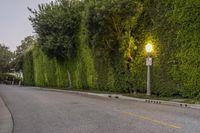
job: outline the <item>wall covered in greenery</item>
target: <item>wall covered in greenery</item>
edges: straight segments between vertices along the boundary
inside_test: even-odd
[[[40,5],[38,11],[30,9],[33,15],[30,19],[35,30],[38,35],[37,43],[31,51],[27,53],[24,59],[24,82],[28,85],[33,85],[29,81],[33,81],[36,86],[94,90],[118,92],[145,92],[146,84],[146,66],[145,62],[146,54],[144,49],[146,44],[149,42],[153,44],[154,48],[152,55],[153,59],[152,74],[152,85],[153,93],[157,95],[168,96],[179,95],[185,97],[197,97],[200,92],[200,77],[199,73],[200,69],[199,65],[200,63],[200,38],[198,38],[200,25],[199,8],[200,4],[199,0],[184,1],[174,0],[87,0],[83,1],[73,0],[61,0],[54,3]]]

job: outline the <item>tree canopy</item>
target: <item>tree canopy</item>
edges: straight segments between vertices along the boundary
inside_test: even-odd
[[[11,63],[11,65],[15,71],[19,71],[23,69],[24,55],[27,51],[31,50],[32,47],[35,41],[36,40],[34,36],[28,36],[23,39],[25,40],[22,40],[20,45],[18,46],[17,47],[16,51],[14,53],[14,58]]]
[[[75,39],[79,30],[79,28],[81,20],[81,13],[80,13],[83,9],[83,2],[82,2],[78,0],[59,0],[55,2],[51,2],[50,4],[42,4],[38,6],[40,10],[36,11],[29,8],[29,11],[31,11],[33,15],[29,17],[35,31],[38,35],[38,41],[39,45],[41,45],[43,51],[50,57],[55,57],[58,59],[63,59],[67,57],[71,57],[75,55],[76,48],[77,46],[76,39]]]
[[[2,73],[10,71],[10,62],[11,62],[13,58],[13,54],[9,49],[8,47],[2,44],[0,44],[0,73]]]

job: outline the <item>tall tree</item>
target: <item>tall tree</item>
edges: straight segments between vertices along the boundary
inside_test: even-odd
[[[8,47],[2,44],[0,44],[0,73],[8,72],[10,69],[9,65],[12,60],[13,56],[13,54],[9,49]]]
[[[58,59],[63,59],[66,57],[71,57],[75,55],[77,45],[76,40],[77,34],[79,30],[81,19],[81,11],[83,10],[83,6],[82,1],[76,0],[57,0],[59,1],[48,3],[50,4],[42,4],[37,7],[39,7],[39,11],[33,10],[29,8],[29,9],[33,15],[29,18],[35,31],[38,35],[38,42],[44,52],[50,57],[55,57]]]
[[[25,39],[21,41],[21,45],[17,46],[17,49],[14,53],[15,58],[14,59],[11,64],[11,65],[15,71],[19,71],[22,70],[23,62],[24,53],[30,49],[31,49],[32,46],[35,40],[35,37],[33,36],[26,36],[28,37],[24,38]]]

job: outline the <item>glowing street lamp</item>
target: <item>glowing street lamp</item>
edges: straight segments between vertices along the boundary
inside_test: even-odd
[[[152,44],[148,43],[146,46],[146,51],[147,53],[151,53],[153,49]]]
[[[147,68],[147,91],[146,95],[150,96],[151,94],[151,86],[150,85],[151,77],[150,73],[151,74],[150,70],[150,66],[152,66],[152,57],[151,59],[150,55],[153,49],[152,44],[148,43],[145,48],[146,48],[147,56],[146,62]]]

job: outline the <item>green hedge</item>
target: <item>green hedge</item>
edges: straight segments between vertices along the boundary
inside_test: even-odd
[[[39,41],[32,51],[27,53],[24,59],[24,80],[27,85],[35,84],[37,86],[66,88],[94,90],[118,92],[126,93],[135,91],[144,93],[146,90],[146,66],[145,61],[147,56],[144,49],[147,42],[151,42],[154,46],[154,50],[152,54],[153,59],[152,74],[152,90],[154,95],[169,96],[174,96],[179,95],[185,97],[199,97],[200,89],[200,77],[199,73],[200,69],[199,65],[200,63],[199,31],[200,25],[198,12],[200,3],[199,0],[194,0],[190,1],[184,0],[183,1],[175,0],[120,0],[109,1],[105,0],[100,1],[92,0],[79,2],[75,1],[74,8],[78,11],[77,14],[73,12],[72,16],[75,15],[75,18],[81,18],[81,21],[75,19],[69,22],[66,17],[62,18],[63,22],[65,18],[70,25],[77,21],[76,30],[69,34],[73,38],[68,40],[73,40],[73,48],[70,52],[74,56],[66,57],[61,61],[57,56],[46,56],[52,53],[45,54],[45,46],[52,50],[59,50],[57,43],[63,47],[62,36],[65,37],[64,31],[59,33],[52,29],[48,29],[48,36],[46,34],[39,34]],[[60,21],[55,20],[56,13],[52,18],[43,14],[38,15],[42,15],[42,21],[39,17],[33,25],[39,33],[39,29],[46,30],[43,26],[43,19],[47,19],[54,22],[59,26],[55,28],[64,30],[66,25],[59,25]],[[44,45],[49,41],[43,41],[44,38],[49,39],[52,44]],[[61,53],[57,52],[52,54],[57,54],[62,57]],[[48,7],[47,10],[55,10]],[[36,24],[41,22],[41,26]],[[50,27],[52,23],[47,23]],[[67,47],[72,46],[67,43]],[[50,5],[58,7],[58,5]],[[45,12],[45,9],[40,12]],[[55,38],[56,35],[60,37]]]
[[[68,69],[64,66],[67,66],[63,63],[58,63],[58,61],[54,58],[50,58],[45,55],[37,45],[35,45],[35,46],[32,51],[33,51],[33,63],[35,80],[35,84],[36,86],[47,87],[57,87],[61,88],[66,87],[68,83],[67,78],[67,73],[65,69]]]
[[[33,58],[32,51],[28,51],[24,56],[23,71],[23,79],[24,85],[32,86],[35,85],[35,79],[34,75],[35,75],[34,69]]]

